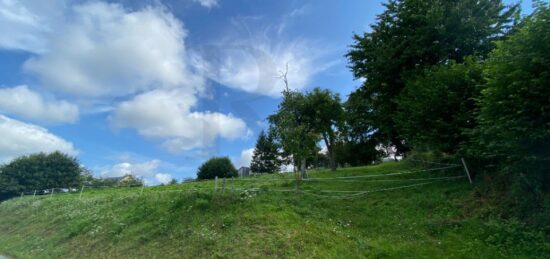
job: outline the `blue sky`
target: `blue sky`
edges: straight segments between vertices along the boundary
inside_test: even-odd
[[[267,126],[264,119],[276,109],[283,85],[276,77],[288,65],[288,76],[291,88],[305,90],[319,86],[340,93],[344,98],[361,83],[354,80],[346,65],[345,54],[354,32],[360,33],[368,29],[377,14],[383,11],[381,1],[297,1],[288,0],[266,1],[238,0],[134,1],[30,1],[0,0],[0,143],[0,163],[25,154],[58,150],[78,156],[82,164],[93,170],[97,176],[116,176],[132,173],[145,178],[148,184],[156,184],[170,180],[195,177],[197,167],[210,156],[229,156],[236,166],[247,165],[258,133]],[[524,13],[530,13],[530,0],[522,3]]]

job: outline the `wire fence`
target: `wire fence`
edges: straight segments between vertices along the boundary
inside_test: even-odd
[[[303,179],[299,179],[292,177],[282,177],[278,179],[264,177],[217,178],[213,181],[197,180],[187,180],[180,184],[170,187],[162,189],[152,188],[148,188],[147,192],[211,192],[213,193],[230,191],[271,192],[288,193],[292,192],[305,194],[320,198],[341,199],[349,199],[363,197],[371,193],[388,191],[402,189],[413,188],[445,181],[452,181],[467,178],[471,180],[466,164],[452,164],[418,160],[427,164],[438,165],[440,167],[419,169],[413,170],[400,170],[386,171],[385,173],[327,177],[314,177]],[[135,191],[134,194],[142,195],[145,190],[145,186],[105,186],[83,185],[78,188],[74,187],[60,188],[54,188],[43,190],[36,190],[29,192],[22,192],[21,197],[32,195],[33,197],[50,195],[48,196],[52,197],[56,194],[64,193],[69,194],[77,194],[81,200],[85,193],[95,190],[115,189],[117,190],[124,189]],[[311,187],[324,188],[323,183],[372,183],[377,182],[382,183],[386,182],[390,183],[399,182],[407,183],[416,182],[416,183],[394,186],[369,189],[355,190],[345,189],[347,190],[311,189]],[[406,178],[394,178],[400,176],[423,173],[435,173],[446,172],[460,167],[464,167],[465,175],[432,175],[424,177]],[[264,184],[269,182],[272,186],[264,185],[258,187],[257,184]],[[306,188],[301,188],[304,183]]]

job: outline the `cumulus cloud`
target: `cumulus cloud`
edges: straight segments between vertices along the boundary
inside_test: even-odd
[[[163,184],[166,184],[170,182],[173,178],[170,174],[161,173],[157,173],[156,175],[155,173],[155,179],[159,182]]]
[[[132,175],[143,179],[147,184],[162,183],[167,183],[173,178],[171,174],[163,173],[159,173],[159,168],[162,163],[160,160],[156,159],[146,161],[142,162],[136,162],[126,161],[115,164],[111,166],[105,166],[98,169],[99,173],[101,177],[119,177],[127,175]]]
[[[218,0],[192,0],[197,3],[198,3],[202,6],[208,8],[216,7],[220,4],[218,4]]]
[[[77,121],[79,114],[79,110],[77,106],[64,100],[46,100],[38,93],[30,89],[25,84],[11,88],[0,88],[0,112],[6,113],[23,117],[28,119],[53,123],[72,123]]]
[[[235,163],[235,164],[237,168],[244,167],[250,167],[250,166],[255,148],[251,148],[243,150],[242,150],[239,158]]]
[[[181,22],[161,7],[150,7],[137,11],[127,11],[121,5],[93,2],[73,7],[70,18],[58,29],[58,33],[52,34],[47,38],[47,51],[43,54],[28,60],[24,65],[25,70],[38,76],[45,85],[60,92],[82,97],[121,96],[161,87],[169,88],[176,87],[185,87],[190,91],[201,90],[203,83],[202,79],[190,72],[185,62],[185,48],[184,41],[186,33]]]
[[[135,128],[141,136],[163,140],[163,146],[170,151],[176,153],[180,151],[211,146],[218,136],[228,139],[235,139],[247,136],[248,130],[245,122],[233,116],[214,112],[192,112],[191,108],[195,106],[197,101],[195,96],[180,89],[165,90],[157,89],[137,96],[132,99],[119,104],[109,119],[115,128]]]
[[[63,152],[72,155],[77,155],[78,151],[74,148],[73,144],[51,133],[46,129],[35,125],[25,123],[0,115],[0,144],[0,162],[7,162],[16,157],[33,153],[42,152],[46,152],[47,153],[57,151]]]

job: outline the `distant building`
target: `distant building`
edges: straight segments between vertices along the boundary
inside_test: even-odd
[[[251,172],[251,171],[249,167],[242,167],[238,169],[238,176],[241,177],[249,176]]]
[[[104,178],[104,180],[114,182],[121,183],[128,182],[132,180],[132,176],[130,175],[123,175],[125,176],[117,177],[112,177]]]

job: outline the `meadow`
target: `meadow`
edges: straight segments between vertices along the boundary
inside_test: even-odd
[[[542,233],[517,221],[505,220],[492,216],[491,205],[472,201],[479,200],[476,183],[470,185],[461,166],[431,171],[421,171],[443,166],[403,162],[390,162],[372,166],[340,169],[336,172],[317,170],[309,172],[310,180],[301,182],[297,192],[293,173],[258,176],[229,180],[191,182],[175,185],[142,188],[92,189],[85,190],[81,198],[78,192],[45,196],[15,198],[0,204],[0,253],[16,258],[209,258],[499,258],[550,258],[550,246]]]

